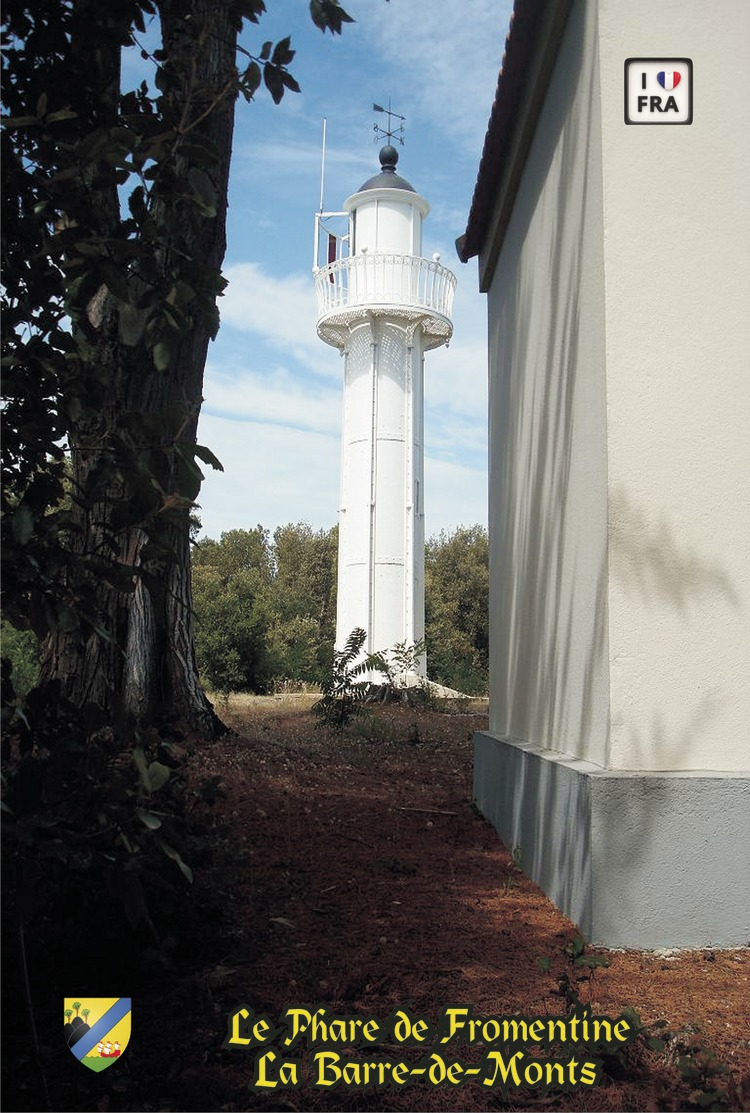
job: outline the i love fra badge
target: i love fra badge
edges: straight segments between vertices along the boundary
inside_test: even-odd
[[[691,124],[693,120],[693,64],[690,58],[628,58],[625,62],[625,124]]]
[[[77,998],[64,998],[64,1033],[67,1044],[73,1055],[89,1069],[99,1072],[115,1064],[125,1051],[131,1036],[132,998],[93,998],[81,996]]]

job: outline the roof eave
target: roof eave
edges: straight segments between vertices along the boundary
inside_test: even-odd
[[[515,0],[506,46],[481,158],[466,230],[456,241],[456,250],[463,263],[476,256],[480,256],[480,289],[488,289],[520,179],[558,51],[560,39],[572,5],[572,0]]]

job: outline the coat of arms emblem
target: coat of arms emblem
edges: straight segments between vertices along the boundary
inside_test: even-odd
[[[80,998],[64,998],[64,1014],[65,1018],[64,1033],[67,1044],[72,1054],[91,1070],[101,1071],[114,1064],[124,1052],[129,1042],[131,1032],[132,998],[89,998],[81,994]]]

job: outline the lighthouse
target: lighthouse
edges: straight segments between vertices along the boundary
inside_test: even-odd
[[[451,312],[456,278],[435,256],[422,257],[422,226],[430,205],[397,171],[398,151],[389,143],[380,150],[380,171],[344,202],[342,213],[319,213],[316,219],[316,256],[314,271],[318,310],[317,333],[323,341],[337,348],[343,357],[343,391],[336,648],[341,649],[356,626],[366,630],[365,652],[388,652],[400,642],[411,648],[424,638],[424,356],[427,351],[449,342],[452,332]],[[427,675],[424,655],[419,662],[418,675]],[[339,235],[329,229],[339,219]]]

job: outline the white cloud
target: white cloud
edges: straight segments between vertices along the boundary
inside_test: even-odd
[[[361,19],[370,43],[390,70],[409,79],[409,86],[420,113],[475,155],[479,154],[497,83],[512,7],[512,0],[472,0],[458,5],[454,0],[393,0],[388,4],[375,4],[370,0],[351,0],[351,14]],[[487,108],[485,116],[477,112],[477,104]]]
[[[250,528],[259,523],[272,530],[286,522],[307,521],[315,528],[327,528],[337,521],[340,471],[340,441],[338,428],[323,432],[310,428],[301,428],[273,421],[271,414],[283,406],[285,395],[280,382],[276,400],[269,389],[257,408],[268,420],[235,419],[205,411],[201,416],[199,439],[216,453],[225,468],[221,474],[208,469],[199,499],[204,535],[218,538],[222,532],[235,528]],[[486,451],[486,428],[447,417],[441,427],[431,421],[425,461],[425,490],[426,524],[428,535],[463,524],[486,523],[487,510]],[[466,459],[476,455],[476,466],[470,466]],[[238,413],[248,399],[238,398]]]
[[[425,362],[425,401],[427,407],[444,409],[450,413],[486,420],[488,410],[487,401],[487,357],[486,342],[478,334],[457,329],[449,347],[435,350],[427,354]]]
[[[428,353],[425,363],[426,434],[429,446],[431,440],[439,456],[460,455],[465,448],[475,457],[478,443],[486,451],[488,400],[486,299],[477,289],[475,272],[470,268],[455,268],[459,280],[453,311],[454,334],[449,346]]]
[[[240,143],[233,151],[233,160],[240,163],[235,168],[240,176],[251,175],[255,181],[261,167],[265,167],[277,182],[291,173],[320,176],[322,145],[321,122],[310,123],[310,132],[315,135],[315,140],[303,141],[296,139],[293,133],[288,136],[265,142],[262,149],[263,161],[259,169],[257,144],[252,142]],[[335,165],[353,169],[354,176],[370,169],[373,160],[357,153],[356,151],[341,145],[333,145],[329,139],[326,145],[326,165]]]
[[[437,459],[427,454],[425,461],[425,514],[426,536],[431,537],[443,530],[450,532],[460,525],[468,526],[487,523],[487,483],[485,470],[472,468],[452,462]]]
[[[315,528],[328,528],[337,522],[339,491],[340,447],[339,437],[254,422],[228,420],[205,413],[201,418],[199,439],[215,451],[225,468],[223,473],[208,471],[199,498],[203,535],[214,538],[231,529],[248,529],[260,524],[272,531],[279,525],[306,520]],[[427,536],[431,536],[443,529],[451,531],[459,525],[486,524],[487,512],[486,471],[427,455],[425,462],[425,500]]]
[[[318,372],[333,378],[340,374],[336,351],[321,342],[316,333],[317,312],[312,274],[294,273],[278,279],[268,273],[257,263],[244,262],[228,266],[224,272],[229,284],[220,303],[222,328],[228,327],[242,331],[256,333],[279,350],[292,356],[305,365],[315,368]]]
[[[247,331],[257,331],[272,339],[286,343],[290,340],[310,342],[309,336],[315,337],[315,310],[313,286],[308,276],[293,274],[279,279],[263,272],[259,264],[246,262],[229,266],[224,272],[229,284],[221,302],[222,323]]]
[[[243,369],[239,371],[210,367],[206,378],[204,412],[215,416],[243,422],[267,423],[338,436],[340,431],[341,390],[329,383],[302,379],[285,367],[277,365],[262,371]]]
[[[260,524],[271,530],[288,522],[307,521],[315,528],[328,528],[336,522],[338,500],[340,443],[338,437],[302,430],[248,421],[235,421],[207,414],[201,416],[199,436],[202,443],[211,447],[223,464],[225,472],[208,471],[199,498],[203,535],[216,538],[230,529],[248,529]]]

